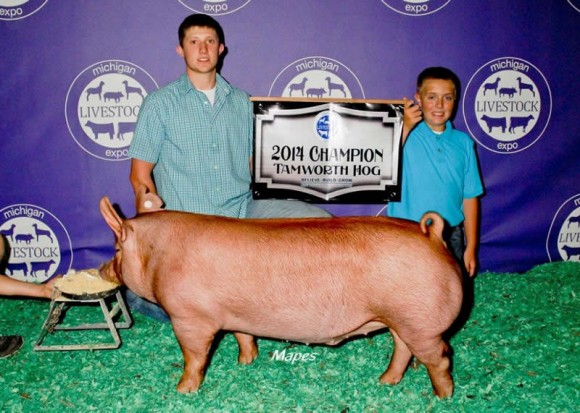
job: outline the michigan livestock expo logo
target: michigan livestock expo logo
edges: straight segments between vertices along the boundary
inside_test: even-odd
[[[19,20],[31,16],[41,9],[49,0],[0,0],[0,20]]]
[[[77,144],[88,153],[100,159],[115,161],[128,159],[128,148],[132,140],[139,111],[148,91],[158,88],[157,84],[149,74],[139,67],[129,62],[114,60],[97,62],[83,71],[74,79],[68,91],[65,106],[66,121],[70,132]]]
[[[480,68],[471,78],[465,90],[463,101],[463,113],[468,130],[477,142],[492,152],[503,154],[517,153],[530,147],[542,136],[548,125],[552,110],[552,97],[548,82],[540,71],[529,62],[513,57],[504,57],[492,61]]]
[[[65,228],[59,220],[48,211],[37,206],[25,204],[19,204],[10,206],[0,210],[0,233],[9,244],[9,256],[6,267],[6,274],[12,278],[27,281],[42,282],[47,280],[56,274],[65,274],[71,267],[73,256],[70,238]]]
[[[384,4],[391,9],[401,14],[412,16],[422,16],[434,13],[446,6],[451,0],[382,0],[383,4]]]
[[[235,12],[247,5],[252,0],[177,0],[183,5],[189,9],[196,12],[212,15],[222,15]]]
[[[559,260],[580,262],[580,194],[578,194],[563,203],[556,213],[552,221],[548,234],[546,244],[546,248],[550,261],[559,261]]]
[[[360,82],[354,73],[347,67],[338,61],[325,57],[313,56],[304,58],[293,62],[283,69],[278,75],[271,86],[269,96],[305,98],[365,98],[364,91]]]

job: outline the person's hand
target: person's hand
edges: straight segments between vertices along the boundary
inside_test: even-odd
[[[469,276],[473,278],[475,276],[477,267],[477,259],[475,253],[470,251],[466,249],[464,256],[464,264]]]
[[[51,279],[47,282],[43,284],[42,285],[42,296],[46,298],[51,299],[53,296],[54,286],[55,282],[61,278],[62,278],[62,275],[57,275]]]
[[[422,120],[422,113],[419,105],[415,103],[413,99],[408,99],[403,97],[404,105],[404,125],[409,128],[409,131]]]
[[[411,131],[422,119],[422,113],[419,105],[415,103],[412,99],[407,99],[406,97],[402,99],[404,103],[403,122],[403,136],[402,134],[403,141],[403,145],[406,140],[408,136]]]

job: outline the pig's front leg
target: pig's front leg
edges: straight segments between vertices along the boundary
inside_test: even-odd
[[[182,351],[184,360],[184,370],[177,386],[177,392],[184,393],[194,392],[198,390],[203,381],[208,360],[209,351],[217,331],[210,329],[205,329],[193,323],[196,327],[184,326],[174,322],[173,326],[175,334]]]
[[[258,355],[258,349],[254,337],[250,335],[244,333],[236,332],[234,335],[237,341],[239,348],[239,353],[238,362],[241,364],[251,364]]]

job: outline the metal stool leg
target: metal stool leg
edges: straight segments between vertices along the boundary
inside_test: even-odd
[[[115,294],[116,302],[110,310],[107,304],[106,300],[112,296],[89,300],[75,300],[62,297],[57,298],[51,302],[50,310],[39,337],[34,347],[34,351],[69,350],[89,350],[112,349],[119,348],[121,341],[117,328],[129,328],[132,324],[132,320],[120,291]],[[81,344],[59,345],[41,345],[47,334],[57,331],[94,330],[99,329],[108,329],[113,339],[114,343],[95,343]],[[60,321],[60,316],[66,305],[71,306],[78,304],[85,304],[88,303],[98,303],[105,319],[105,323],[94,323],[71,326],[58,325]],[[112,321],[119,311],[122,313],[123,321],[117,322]]]

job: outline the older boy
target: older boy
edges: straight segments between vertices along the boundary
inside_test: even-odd
[[[185,61],[185,73],[176,81],[148,95],[141,108],[130,150],[131,164],[130,181],[134,190],[144,184],[151,192],[160,194],[167,209],[240,218],[313,217],[331,217],[327,211],[304,202],[285,200],[253,200],[250,189],[251,179],[250,167],[253,145],[253,109],[247,93],[231,85],[217,73],[217,69],[225,50],[224,31],[217,21],[210,16],[202,14],[193,14],[184,19],[178,30],[179,43],[175,50]],[[161,308],[127,291],[127,301],[131,308],[162,321],[168,321],[167,316]]]
[[[253,145],[253,109],[247,93],[229,83],[218,74],[217,69],[226,49],[223,29],[213,17],[202,14],[194,14],[185,18],[178,29],[179,43],[176,48],[177,54],[183,58],[185,63],[185,72],[179,79],[149,95],[141,107],[134,136],[130,148],[131,164],[130,181],[135,192],[140,185],[145,185],[152,193],[158,193],[165,203],[167,209],[240,218],[254,218],[331,216],[325,210],[303,202],[269,200],[253,201],[250,189],[251,179],[250,167]]]
[[[415,98],[417,105],[406,99],[405,106],[405,126],[403,144],[403,157],[402,194],[400,202],[391,202],[388,206],[388,215],[395,217],[419,221],[423,213],[436,210],[451,226],[447,242],[456,257],[470,276],[474,277],[477,266],[478,225],[479,217],[479,197],[484,192],[473,142],[468,135],[453,128],[450,119],[454,112],[460,87],[459,79],[451,70],[441,67],[430,67],[421,72],[418,77]]]

